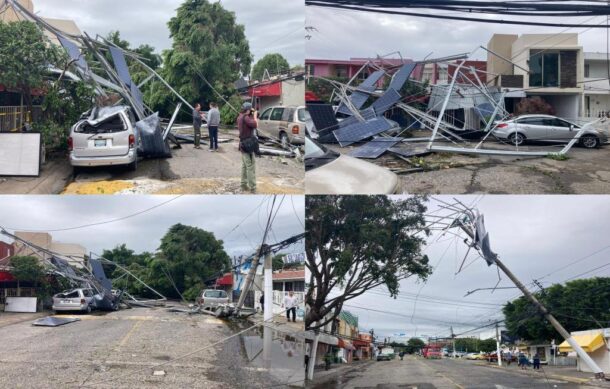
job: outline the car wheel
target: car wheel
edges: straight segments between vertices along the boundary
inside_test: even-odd
[[[508,139],[510,143],[510,144],[518,146],[522,145],[525,141],[525,139],[526,139],[524,135],[520,133],[513,133],[509,135]]]
[[[286,149],[289,148],[290,143],[288,138],[287,134],[282,132],[280,135],[280,140],[282,147]]]
[[[88,305],[86,311],[88,314],[92,312],[92,310],[91,305]]]
[[[138,158],[136,154],[136,157],[134,161],[128,165],[128,169],[131,171],[135,171],[137,170],[138,162]]]
[[[596,148],[599,146],[600,142],[598,138],[596,136],[592,135],[586,135],[581,138],[581,145],[586,148],[591,149]]]

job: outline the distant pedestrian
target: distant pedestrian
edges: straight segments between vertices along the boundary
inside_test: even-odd
[[[403,360],[404,356],[405,353],[402,351],[399,353],[400,359],[401,360]]]
[[[193,118],[194,136],[194,149],[200,149],[201,135],[201,129],[203,117],[201,110],[201,103],[196,103],[192,114]]]
[[[527,368],[528,360],[524,353],[520,353],[518,358],[518,362],[519,366],[522,370],[526,370]]]
[[[505,357],[506,358],[507,366],[511,366],[510,365],[512,361],[512,354],[510,350],[506,352]]]
[[[534,357],[533,358],[533,369],[536,370],[540,370],[540,357],[538,353],[535,353]]]
[[[255,155],[258,151],[258,139],[256,138],[255,131],[258,126],[258,113],[252,109],[252,104],[248,103],[244,103],[241,112],[238,117],[237,122],[239,133],[239,140],[240,138],[239,149],[242,154],[241,190],[256,193],[256,188]]]
[[[261,294],[261,296],[259,300],[259,302],[261,305],[261,312],[264,312],[264,294]]]
[[[290,317],[292,313],[292,321],[296,323],[296,308],[298,305],[298,301],[296,297],[293,292],[294,291],[290,291],[288,295],[286,296],[284,300],[284,304],[286,311],[287,321],[290,322]]]
[[[220,113],[217,104],[214,102],[210,102],[210,109],[207,115],[208,128],[210,140],[210,151],[218,151],[218,130],[220,123]]]

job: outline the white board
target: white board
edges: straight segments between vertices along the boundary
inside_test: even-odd
[[[41,133],[0,133],[0,176],[39,176],[41,149]]]
[[[7,297],[5,305],[5,312],[26,313],[35,313],[37,306],[37,297]]]

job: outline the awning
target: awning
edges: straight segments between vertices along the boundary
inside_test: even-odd
[[[355,350],[355,348],[349,340],[344,340],[346,339],[339,338],[338,345],[336,345],[340,348],[343,348],[347,350]]]
[[[576,335],[572,336],[578,345],[582,347],[585,352],[591,353],[604,346],[604,338],[602,332],[596,334]],[[567,341],[565,341],[559,345],[559,352],[570,352],[574,351]]]
[[[366,348],[370,347],[370,342],[369,342],[362,340],[354,340],[353,343],[354,346],[360,348],[360,347],[364,347]]]
[[[5,281],[14,281],[15,279],[12,275],[11,273],[4,271],[0,271],[0,282]]]
[[[281,96],[282,90],[282,82],[275,82],[275,83],[260,85],[250,88],[249,93],[250,96],[261,97],[277,97]]]

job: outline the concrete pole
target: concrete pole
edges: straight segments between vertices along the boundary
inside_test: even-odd
[[[263,354],[264,368],[271,369],[272,351],[272,340],[273,336],[271,327],[271,322],[273,318],[273,290],[272,277],[273,273],[272,266],[272,257],[270,252],[265,253],[264,266],[264,313],[264,333]]]
[[[317,355],[317,350],[319,342],[319,331],[316,330],[315,336],[310,350],[310,356],[307,373],[306,376],[307,380],[313,380],[314,376],[314,371],[315,363]]]
[[[496,349],[498,362],[498,366],[502,367],[502,362],[500,346],[500,342],[499,325],[497,321],[495,326],[496,334]]]
[[[604,372],[597,364],[582,348],[571,335],[549,312],[546,308],[516,277],[497,257],[495,263],[517,287],[524,295],[543,315],[546,320],[551,324],[576,352],[577,354],[590,369],[594,373],[596,378],[603,379],[605,378]],[[465,231],[474,241],[474,232],[462,225],[462,230]]]

